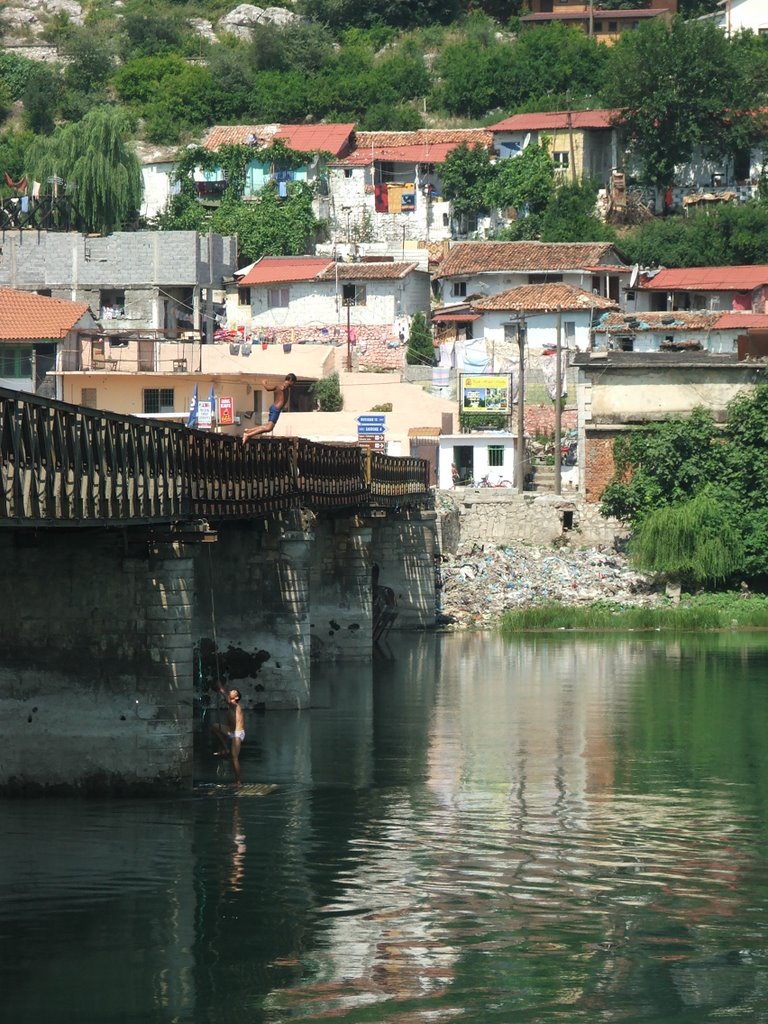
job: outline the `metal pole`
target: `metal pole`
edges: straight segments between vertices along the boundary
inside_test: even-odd
[[[350,324],[351,310],[351,305],[347,304],[347,324],[346,328],[347,332],[347,371],[352,372],[352,361],[351,338],[351,328]]]
[[[557,495],[561,495],[561,465],[562,461],[561,452],[562,433],[561,406],[562,384],[562,366],[561,362],[562,344],[562,310],[558,309],[557,314],[555,391],[555,423],[554,428],[555,436],[554,440],[555,454],[554,488]]]
[[[525,451],[524,424],[524,377],[525,373],[524,362],[525,324],[525,318],[518,318],[517,329],[517,339],[519,350],[518,385],[518,407],[517,430],[516,459],[515,467],[516,485],[518,493],[522,494],[524,490],[525,478],[524,455]]]

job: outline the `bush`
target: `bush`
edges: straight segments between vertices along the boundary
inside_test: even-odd
[[[411,324],[406,355],[406,361],[408,365],[434,365],[434,348],[432,334],[426,323],[426,319],[423,313],[419,312],[413,318]]]
[[[338,372],[334,372],[327,377],[317,381],[311,386],[310,390],[318,405],[319,410],[325,412],[332,412],[341,411],[343,407],[343,397],[341,391]]]

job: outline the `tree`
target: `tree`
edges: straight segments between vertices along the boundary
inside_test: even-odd
[[[536,213],[543,210],[552,197],[555,184],[555,166],[549,154],[548,140],[544,139],[541,144],[527,146],[519,155],[500,161],[496,166],[495,176],[488,186],[487,195],[490,203],[502,209],[512,207],[516,210]]]
[[[452,201],[454,214],[458,217],[473,215],[488,208],[488,195],[489,187],[494,177],[494,170],[488,150],[484,146],[476,145],[470,148],[466,143],[462,143],[450,152],[443,163],[438,166],[445,198]]]
[[[759,133],[761,119],[753,114],[761,106],[760,84],[763,79],[762,64],[765,54],[744,45],[734,46],[711,21],[685,21],[677,16],[669,27],[662,18],[653,18],[633,32],[624,33],[612,49],[605,93],[607,102],[622,109],[621,121],[626,132],[629,146],[640,167],[643,180],[660,187],[672,183],[676,166],[689,161],[697,146],[706,155],[723,156],[748,145]]]
[[[677,267],[737,265],[768,263],[768,202],[754,201],[737,206],[722,206],[708,214],[700,213],[685,217],[655,218],[629,231],[622,239],[622,249],[628,260],[646,267],[656,266]]]
[[[134,152],[127,142],[129,125],[125,113],[112,107],[95,107],[79,122],[59,127],[49,138],[38,138],[28,151],[26,170],[31,178],[44,183],[54,175],[64,179],[67,189],[73,193],[76,208],[85,230],[109,233],[134,217],[140,205],[142,190],[141,168]]]
[[[53,131],[56,106],[52,98],[60,95],[60,81],[56,73],[45,65],[39,65],[29,74],[23,93],[23,122],[24,128],[38,135],[46,135]]]
[[[343,399],[338,372],[333,372],[328,377],[320,379],[310,386],[310,391],[316,400],[320,412],[335,412],[343,410]]]
[[[427,325],[425,315],[421,312],[417,312],[414,316],[411,323],[406,354],[406,361],[408,365],[425,365],[430,366],[434,365],[434,346],[431,332]]]
[[[597,193],[597,187],[594,182],[586,181],[578,183],[566,183],[557,188],[551,196],[541,218],[540,240],[548,242],[616,241],[616,235],[612,228],[601,220],[595,212]]]

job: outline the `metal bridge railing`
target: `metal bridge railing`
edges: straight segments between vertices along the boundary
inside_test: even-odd
[[[35,525],[110,525],[174,521],[213,517],[252,517],[293,508],[359,509],[430,503],[429,470],[425,460],[388,457],[353,446],[314,443],[300,438],[271,438],[243,444],[238,438],[71,405],[0,388],[0,524]]]

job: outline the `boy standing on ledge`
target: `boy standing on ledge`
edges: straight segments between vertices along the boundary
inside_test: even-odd
[[[214,752],[214,756],[223,756],[227,754],[231,757],[235,780],[235,786],[239,787],[241,783],[239,755],[241,745],[245,737],[244,722],[244,714],[240,705],[241,695],[240,691],[234,688],[226,692],[219,681],[218,686],[219,693],[226,699],[228,706],[228,724],[226,728],[218,723],[213,723],[212,730],[219,743],[220,749]]]

